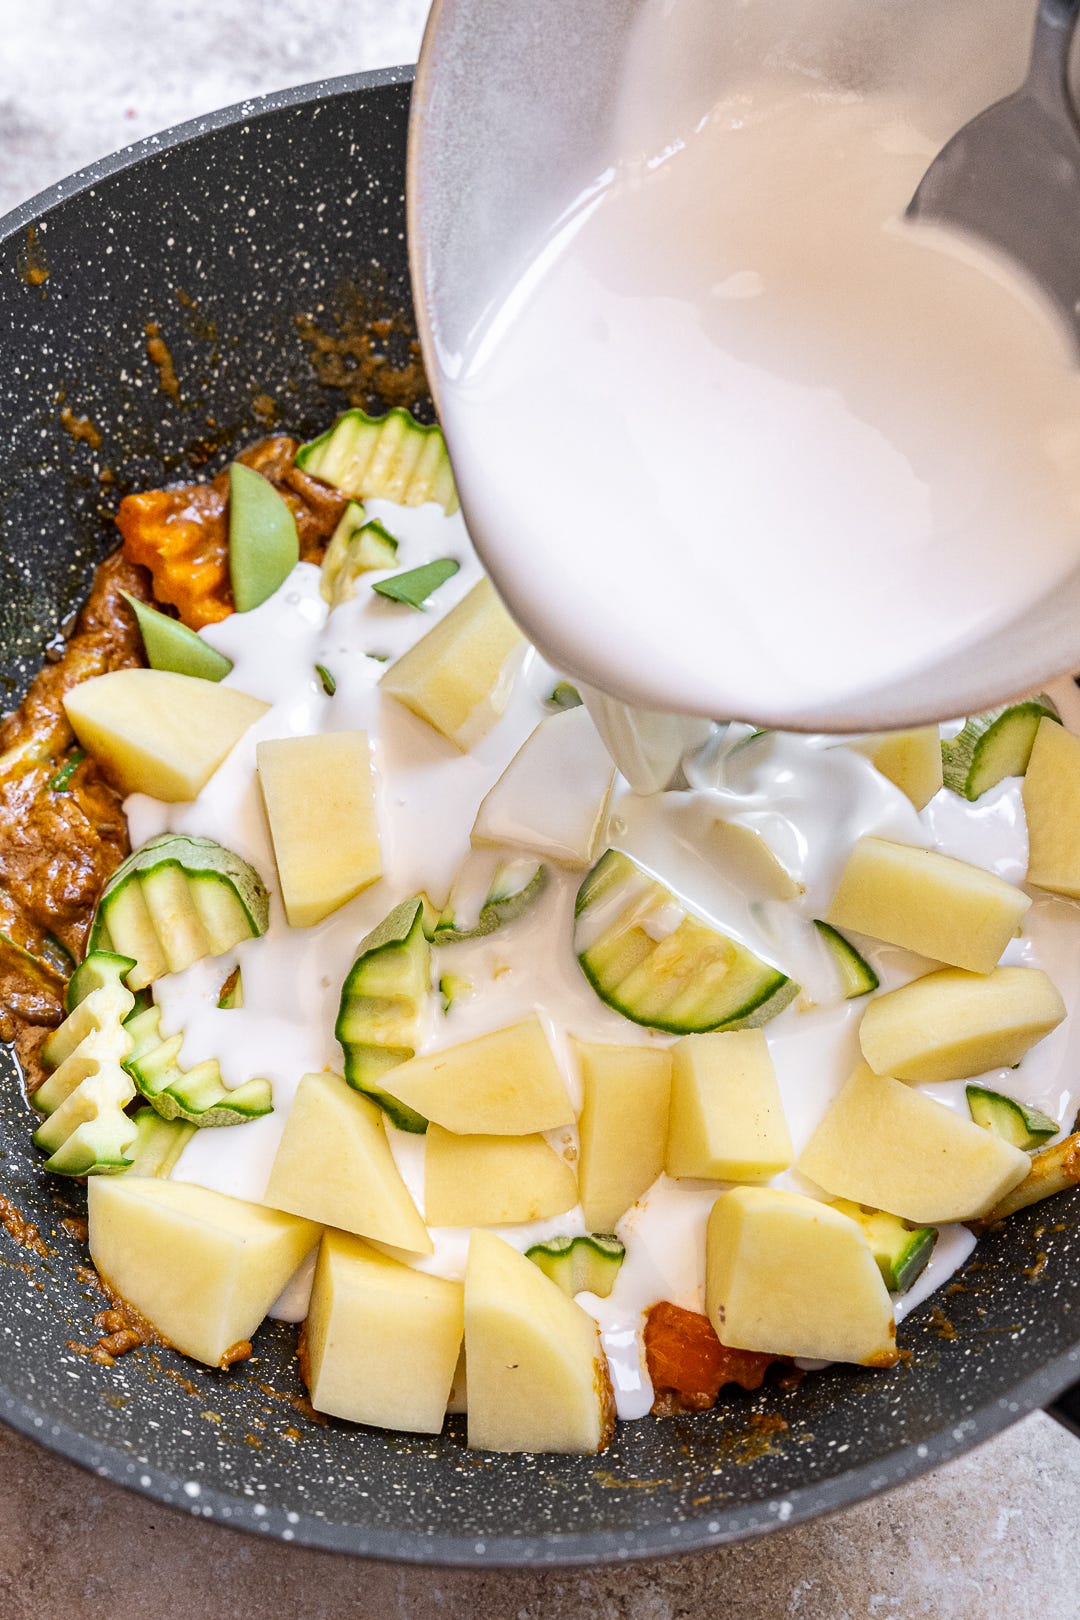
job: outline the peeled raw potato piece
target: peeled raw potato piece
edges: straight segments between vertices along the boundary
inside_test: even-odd
[[[677,1041],[672,1049],[672,1085],[665,1167],[671,1177],[755,1182],[768,1180],[792,1164],[793,1149],[775,1073],[763,1031],[755,1029],[692,1035]]]
[[[507,667],[511,656],[523,643],[523,636],[506,611],[486,576],[412,648],[395,661],[381,678],[380,686],[464,752],[486,733],[506,708],[512,682],[512,670]]]
[[[869,759],[876,769],[907,796],[916,810],[921,810],[943,786],[943,766],[939,728],[935,725],[901,732],[875,734],[849,746]]]
[[[593,862],[604,825],[616,770],[585,707],[579,707],[545,718],[531,734],[481,804],[471,835],[473,845],[512,845],[569,867],[585,867]]]
[[[465,1349],[468,1383],[468,1442],[471,1447],[500,1452],[597,1452],[607,1444],[613,1431],[615,1412],[609,1373],[594,1320],[535,1265],[494,1234],[478,1229],[471,1236],[465,1280]]]
[[[384,1116],[380,1108],[330,1072],[305,1075],[299,1083],[273,1165],[263,1201],[267,1205],[416,1253],[432,1253],[431,1238],[397,1168],[386,1135]]]
[[[410,1432],[437,1433],[442,1427],[463,1342],[463,1284],[420,1272],[377,1251],[359,1239],[341,1232],[326,1232],[320,1248],[306,1325],[302,1368],[315,1410],[346,1420]]]
[[[577,1184],[572,1167],[553,1150],[541,1134],[518,1137],[482,1135],[460,1136],[429,1124],[425,1153],[425,1217],[430,1226],[471,1226],[529,1222],[564,1213],[578,1202]]]
[[[1022,784],[1029,843],[1028,883],[1073,898],[1080,898],[1080,740],[1055,721],[1044,718],[1040,723]]]
[[[171,672],[149,669],[125,669],[94,677],[72,688],[63,698],[66,714],[81,746],[99,761],[123,794],[141,792],[168,802],[193,801],[244,733],[270,706],[263,701],[223,684]]]
[[[360,730],[267,740],[257,744],[257,768],[271,834],[284,904],[290,927],[308,927],[322,920],[380,877],[382,864],[368,736]]]
[[[804,891],[804,886],[785,868],[762,835],[753,827],[739,823],[717,820],[712,827],[712,846],[722,861],[729,863],[735,868],[743,885],[752,893],[756,892],[775,899],[786,900],[795,898]]]
[[[117,1177],[93,1177],[88,1184],[89,1245],[92,1258],[102,1278],[143,1315],[174,1347],[211,1367],[222,1364],[228,1352],[252,1336],[273,1303],[318,1240],[321,1228],[312,1222],[191,1185],[128,1175]]]
[[[455,1133],[522,1136],[573,1124],[574,1110],[541,1023],[536,1016],[456,1046],[414,1058],[393,1069],[392,1096],[433,1122]]]
[[[586,1225],[594,1232],[612,1232],[617,1221],[654,1182],[663,1169],[671,1083],[671,1058],[669,1050],[638,1045],[611,1045],[575,1043],[583,1080],[583,1105],[579,1120],[578,1188]]]
[[[718,1337],[729,1348],[886,1367],[897,1360],[892,1302],[864,1234],[851,1218],[812,1199],[774,1189],[740,1187],[721,1194],[710,1213],[706,1241],[706,1309]]]
[[[1027,1051],[1061,1022],[1067,1011],[1058,991],[1044,972],[1032,968],[1002,967],[986,975],[944,968],[873,1000],[867,1007],[859,1030],[863,1055],[875,1073],[918,1083],[930,1083],[964,1078],[1017,1064]]]
[[[983,869],[934,852],[873,837],[859,838],[847,862],[825,920],[838,929],[849,929],[918,953],[929,958],[978,973],[990,973],[1030,907],[1031,900],[1018,889]]]
[[[1028,1174],[1029,1156],[942,1104],[895,1078],[878,1076],[864,1062],[855,1070],[825,1115],[797,1163],[798,1170],[832,1195],[883,1210],[921,1226],[968,1220],[984,1215]]]

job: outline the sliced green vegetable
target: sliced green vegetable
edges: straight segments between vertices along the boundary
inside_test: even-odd
[[[357,499],[382,498],[411,508],[432,500],[441,505],[448,516],[457,511],[459,504],[445,444],[439,427],[422,425],[405,409],[395,408],[380,418],[373,418],[358,408],[345,412],[325,433],[301,447],[296,456],[297,466]]]
[[[679,1034],[762,1026],[780,1013],[799,993],[799,987],[787,975],[690,913],[673,894],[622,852],[608,850],[590,871],[579,889],[575,913],[575,949],[581,969],[603,1002],[639,1024]]]
[[[315,670],[319,677],[324,691],[328,697],[332,697],[336,693],[337,687],[336,679],[325,666],[316,663]]]
[[[1030,1151],[1040,1147],[1060,1131],[1060,1125],[1044,1113],[996,1091],[976,1084],[967,1084],[966,1094],[971,1116],[975,1123],[990,1130],[996,1135],[1021,1150]]]
[[[229,531],[229,560],[230,578],[236,609],[242,613],[253,609],[269,598],[283,583],[299,560],[299,543],[295,520],[286,502],[269,481],[243,463],[233,462],[230,468]]]
[[[559,1236],[526,1249],[526,1257],[532,1261],[570,1297],[586,1291],[604,1299],[610,1295],[625,1255],[625,1245],[613,1235],[595,1235]]]
[[[111,952],[95,951],[90,953],[72,975],[67,986],[65,1002],[66,1010],[69,1014],[91,994],[107,985],[124,984],[126,976],[136,966],[135,959]]]
[[[944,786],[973,802],[1007,777],[1025,774],[1037,730],[1042,719],[1047,718],[1060,722],[1060,714],[1050,698],[1043,694],[1036,698],[969,718],[961,732],[954,738],[941,741]]]
[[[131,1150],[138,1133],[133,1121],[124,1111],[134,1092],[127,1074],[111,1064],[85,1079],[34,1133],[33,1140],[36,1146],[49,1155],[44,1168],[52,1173],[73,1176],[119,1173],[129,1168]]]
[[[430,947],[424,929],[424,902],[419,896],[401,903],[360,943],[358,955],[343,983],[335,1034],[343,1049],[345,1078],[352,1087],[372,1098],[400,1129],[418,1134],[427,1131],[427,1119],[399,1102],[381,1087],[382,1080],[392,1069],[414,1056],[422,1036],[426,1009],[431,986]]]
[[[129,857],[112,876],[99,902],[88,940],[90,951],[110,949],[135,959],[136,967],[128,976],[129,987],[138,990],[167,972],[178,972],[205,956],[221,955],[244,939],[264,934],[269,918],[269,896],[260,876],[245,860],[210,839],[168,833],[152,840]]]
[[[409,605],[417,609],[423,609],[425,602],[434,591],[457,573],[460,567],[459,563],[452,559],[439,559],[414,569],[373,583],[372,588],[375,592],[389,599]]]
[[[131,971],[130,959],[101,953],[92,953],[74,980],[75,990],[65,1019],[45,1040],[39,1052],[43,1066],[55,1072],[34,1092],[33,1103],[42,1112],[51,1113],[67,1096],[74,1085],[101,1061],[119,1061],[131,1046],[122,1026],[134,1007],[134,996],[124,982],[124,975]]]
[[[466,977],[447,973],[439,978],[439,989],[444,1013],[448,1013],[455,1001],[469,995],[474,988],[473,981]]]
[[[56,793],[68,791],[73,776],[86,757],[85,751],[80,748],[74,748],[64,763],[50,779],[47,784],[49,791]]]
[[[558,709],[571,709],[582,705],[582,699],[576,687],[567,681],[561,681],[553,688],[548,701]]]
[[[117,1172],[126,1168],[136,1131],[125,1111],[136,1090],[120,1063],[133,1043],[124,1025],[135,1000],[122,977],[133,965],[128,958],[98,955],[89,957],[72,981],[74,992],[66,1018],[44,1043],[41,1052],[42,1062],[54,1072],[32,1095],[33,1106],[45,1117],[32,1136],[36,1146],[49,1155],[45,1168],[54,1173],[77,1176]]]
[[[134,1142],[128,1150],[129,1162],[126,1173],[136,1177],[153,1177],[166,1180],[175,1166],[184,1148],[195,1133],[195,1127],[185,1121],[164,1119],[152,1108],[148,1106],[140,1109],[130,1117],[137,1133]]]
[[[203,638],[176,619],[166,615],[126,592],[120,592],[136,616],[149,667],[218,682],[233,669],[232,661],[210,646]]]
[[[66,977],[72,973],[76,965],[75,960],[68,948],[57,935],[49,931],[43,937],[41,958],[58,972]]]
[[[814,919],[814,926],[819,932],[832,958],[840,977],[845,999],[855,999],[878,989],[880,981],[876,972],[844,935],[823,920]]]
[[[450,895],[431,932],[432,943],[441,946],[484,937],[504,925],[515,921],[532,907],[546,888],[548,877],[547,867],[532,860],[501,861],[491,870],[491,860],[473,855],[456,878]]]
[[[926,1268],[937,1242],[938,1230],[933,1227],[914,1228],[896,1216],[838,1199],[833,1206],[856,1221],[864,1232],[887,1289],[891,1292],[901,1294],[907,1291]]]
[[[320,591],[332,608],[355,597],[356,581],[364,572],[389,569],[396,566],[398,546],[396,538],[377,520],[368,520],[362,504],[350,500],[340,519],[324,555],[321,567]]]
[[[134,1044],[123,1064],[138,1090],[154,1110],[165,1120],[182,1120],[198,1128],[235,1126],[273,1111],[272,1090],[269,1080],[253,1079],[231,1090],[224,1085],[217,1060],[207,1060],[185,1071],[179,1065],[183,1034],[163,1038],[160,1027],[160,1010],[154,1006],[130,1018],[126,1026]]]
[[[244,1004],[242,975],[238,966],[230,974],[223,985],[217,1003],[218,1008],[222,1010],[233,1010],[242,1008]]]

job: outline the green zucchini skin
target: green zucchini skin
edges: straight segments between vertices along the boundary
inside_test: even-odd
[[[179,1065],[184,1035],[163,1037],[160,1026],[160,1010],[153,1006],[130,1017],[125,1024],[134,1044],[123,1064],[139,1093],[156,1113],[169,1122],[178,1120],[197,1128],[218,1128],[242,1124],[273,1112],[272,1089],[269,1081],[255,1078],[231,1090],[224,1085],[216,1060],[207,1060],[186,1071]]]
[[[195,1130],[194,1125],[178,1120],[165,1120],[151,1106],[141,1108],[131,1117],[138,1134],[130,1150],[128,1172],[134,1176],[167,1179]]]
[[[925,1269],[933,1253],[938,1237],[938,1230],[934,1227],[913,1228],[898,1217],[886,1212],[866,1208],[840,1199],[834,1207],[854,1220],[862,1229],[886,1287],[891,1293],[902,1294],[909,1289]]]
[[[976,800],[1007,777],[1024,775],[1041,719],[1049,718],[1060,723],[1060,714],[1050,698],[1043,694],[1037,698],[971,717],[956,738],[942,740],[943,786],[971,801]]]
[[[879,978],[872,967],[844,935],[822,919],[814,919],[814,924],[829,952],[837,969],[846,1000],[855,999],[879,989]]]
[[[800,987],[787,976],[688,911],[669,891],[622,852],[608,849],[585,877],[579,890],[575,910],[575,952],[582,971],[602,1001],[635,1023],[676,1034],[760,1027],[781,1013],[799,993]],[[680,910],[682,919],[657,940],[647,926],[650,920],[669,915]]]
[[[432,501],[441,505],[448,517],[458,510],[459,502],[445,442],[440,428],[421,424],[406,410],[397,406],[378,419],[357,408],[345,412],[322,435],[302,446],[296,455],[296,466],[358,500],[381,498],[409,507]]]
[[[591,1234],[574,1236],[559,1236],[526,1249],[526,1257],[534,1263],[570,1297],[582,1292],[589,1292],[601,1298],[610,1296],[625,1255],[625,1245],[614,1235]]]
[[[1060,1132],[1060,1125],[1044,1113],[994,1090],[975,1084],[967,1084],[966,1095],[972,1120],[1023,1151],[1034,1151]]]
[[[458,923],[458,914],[463,901],[468,905],[468,897],[462,891],[468,888],[464,873],[455,884],[446,906],[435,922],[430,934],[432,944],[440,946],[486,937],[501,927],[517,920],[533,907],[548,886],[549,874],[546,866],[537,863],[526,876],[519,863],[509,863],[496,869],[480,907],[476,922],[471,925]]]
[[[42,1062],[53,1071],[32,1096],[32,1104],[43,1118],[32,1136],[36,1146],[48,1155],[45,1168],[52,1173],[68,1176],[114,1174],[127,1170],[137,1129],[126,1111],[136,1089],[120,1064],[131,1043],[124,1024],[134,1004],[134,996],[123,980],[134,964],[128,958],[102,953],[88,957],[69,985],[71,1004],[66,1017],[41,1048]]]
[[[384,1076],[414,1055],[421,1037],[427,1001],[431,991],[431,949],[424,927],[424,899],[418,896],[400,903],[360,944],[358,954],[344,982],[334,1031],[343,1051],[345,1080],[356,1090],[372,1098],[398,1128],[416,1135],[426,1133],[428,1120],[398,1101],[380,1084]]]

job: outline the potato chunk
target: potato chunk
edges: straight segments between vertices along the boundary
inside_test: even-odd
[[[429,1124],[425,1153],[425,1217],[430,1226],[475,1226],[530,1222],[563,1213],[577,1204],[577,1186],[573,1168],[552,1149],[543,1136],[457,1135]]]
[[[282,895],[290,927],[309,927],[325,918],[381,876],[382,861],[367,733],[354,731],[291,737],[260,742],[257,747],[257,768],[272,839]]]
[[[348,1087],[344,1080],[330,1072],[305,1075],[298,1086],[273,1165],[263,1200],[264,1204],[415,1253],[432,1253],[431,1238],[397,1168],[386,1136],[384,1116],[378,1106]]]
[[[916,810],[922,810],[943,786],[943,763],[939,726],[929,726],[905,731],[876,734],[849,745],[869,759],[877,771],[905,793]]]
[[[506,707],[512,683],[511,656],[523,645],[523,637],[503,606],[486,576],[431,630],[390,666],[380,681],[381,688],[465,752],[488,731]]]
[[[875,1073],[919,1083],[941,1082],[982,1074],[991,1069],[1016,1065],[1028,1050],[1061,1022],[1067,1010],[1055,986],[1041,969],[1003,966],[986,975],[945,968],[870,1001],[859,1029],[863,1055]]]
[[[739,1187],[720,1194],[709,1217],[706,1241],[706,1309],[721,1342],[736,1349],[890,1367],[897,1359],[892,1301],[865,1237],[854,1220],[815,1200],[773,1189]]]
[[[94,677],[73,687],[63,698],[66,714],[82,747],[96,758],[124,794],[141,792],[168,802],[192,801],[250,726],[269,708],[265,702],[226,685],[171,672],[148,669],[124,669]]]
[[[583,1079],[583,1106],[579,1121],[578,1184],[585,1222],[592,1231],[607,1233],[662,1172],[667,1133],[671,1076],[670,1051],[641,1045],[612,1045],[575,1043]]]
[[[978,973],[990,973],[1032,903],[1020,890],[981,868],[937,853],[873,837],[863,837],[855,844],[825,919],[836,928],[853,930],[911,950],[935,960]]]
[[[320,1248],[308,1314],[302,1368],[315,1410],[346,1420],[410,1432],[437,1433],[442,1427],[462,1343],[464,1290],[462,1284],[421,1272],[377,1251],[358,1238],[339,1232],[326,1232]]]
[[[318,1224],[184,1183],[126,1176],[91,1178],[88,1187],[89,1245],[92,1259],[103,1279],[145,1316],[174,1347],[211,1367],[221,1365],[229,1351],[251,1337],[278,1295],[319,1239]]]
[[[393,1097],[445,1129],[456,1133],[522,1136],[554,1129],[573,1123],[575,1113],[540,1020],[535,1016],[456,1046],[413,1058],[392,1071]]]
[[[678,1041],[672,1049],[672,1086],[665,1168],[671,1177],[759,1182],[767,1180],[792,1164],[793,1150],[780,1093],[764,1033],[759,1029],[691,1035]]]
[[[798,1170],[834,1196],[877,1208],[922,1226],[980,1218],[1029,1173],[1029,1156],[956,1112],[895,1078],[878,1076],[864,1063],[855,1070],[825,1115],[797,1163]]]
[[[1029,844],[1028,882],[1035,886],[1073,898],[1080,898],[1080,739],[1052,719],[1045,718],[1040,722],[1022,785]]]
[[[477,1229],[471,1236],[465,1280],[465,1337],[468,1390],[468,1442],[471,1447],[500,1452],[598,1452],[608,1443],[614,1426],[614,1404],[609,1373],[595,1322],[533,1263],[492,1233]]]

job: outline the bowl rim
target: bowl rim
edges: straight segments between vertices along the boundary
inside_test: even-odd
[[[906,1442],[880,1459],[864,1463],[828,1479],[819,1479],[780,1496],[713,1511],[673,1524],[654,1523],[633,1529],[484,1537],[370,1529],[292,1511],[269,1508],[265,1503],[143,1464],[118,1447],[99,1442],[69,1424],[51,1422],[26,1401],[0,1386],[0,1419],[11,1428],[104,1479],[190,1515],[297,1545],[382,1561],[450,1568],[532,1568],[636,1561],[705,1550],[748,1539],[834,1512],[905,1483],[982,1443],[1029,1412],[1045,1406],[1080,1377],[1080,1339],[1072,1349],[1057,1354],[1001,1396],[989,1400],[922,1442]],[[0,244],[33,225],[48,225],[47,214],[62,203],[143,162],[190,143],[211,132],[294,108],[384,87],[412,85],[415,67],[404,65],[333,77],[249,98],[147,136],[49,186],[0,217]]]

